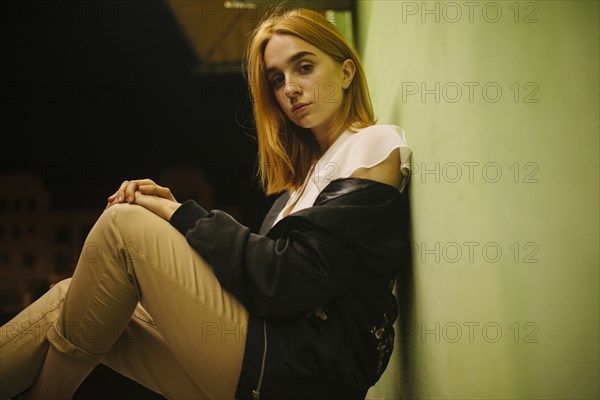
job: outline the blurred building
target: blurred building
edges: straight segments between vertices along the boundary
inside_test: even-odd
[[[86,236],[104,209],[82,209],[60,210],[53,209],[51,192],[39,175],[27,172],[0,173],[0,314],[4,316],[14,315],[47,291],[50,285],[71,276],[81,253]],[[176,199],[182,202],[188,199],[193,199],[207,209],[220,208],[229,213],[235,218],[241,218],[241,207],[233,205],[217,207],[213,185],[202,171],[193,167],[168,167],[159,174],[158,184],[170,188]]]
[[[51,284],[71,275],[81,251],[85,239],[94,222],[102,211],[97,209],[89,210],[67,210],[55,211],[51,209],[51,193],[38,175],[25,172],[14,172],[0,175],[0,313],[5,314],[14,314],[45,292]]]

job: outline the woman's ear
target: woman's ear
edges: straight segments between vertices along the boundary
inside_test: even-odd
[[[347,59],[343,61],[342,66],[343,77],[342,78],[342,87],[345,91],[350,85],[352,81],[356,71],[356,66],[352,59]]]

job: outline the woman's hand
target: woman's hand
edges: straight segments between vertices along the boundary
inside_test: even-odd
[[[159,186],[153,181],[149,179],[143,179],[139,180],[124,181],[116,192],[112,195],[108,197],[108,201],[107,208],[115,204],[127,202],[127,203],[140,205],[166,220],[169,221],[172,215],[181,204],[176,201],[169,188]]]
[[[173,200],[163,197],[155,193],[162,193],[162,190],[165,189],[170,192],[169,188],[163,188],[156,185],[143,185],[138,188],[139,190],[135,192],[135,204],[140,205],[159,216],[168,221],[170,221],[172,214],[182,205],[175,201],[172,195],[170,196]]]
[[[168,188],[158,186],[155,182],[150,179],[141,179],[139,180],[124,181],[116,192],[112,195],[108,197],[108,206],[118,203],[122,203],[126,202],[131,203],[135,203],[135,194],[141,186],[153,186],[157,189],[145,189],[149,191],[145,194],[152,194],[172,201],[176,201]]]

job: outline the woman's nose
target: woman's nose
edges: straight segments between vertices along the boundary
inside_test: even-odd
[[[293,82],[288,82],[287,84],[286,82],[285,93],[286,95],[291,98],[295,97],[301,94],[301,89],[299,85],[297,83]]]

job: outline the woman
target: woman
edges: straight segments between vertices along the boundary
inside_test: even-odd
[[[260,234],[254,234],[220,210],[207,211],[193,201],[178,203],[167,189],[147,179],[127,181],[109,198],[107,208],[90,232],[72,279],[64,280],[2,328],[0,353],[1,397],[68,399],[97,364],[103,363],[168,398],[180,399],[314,399],[321,398],[362,399],[386,368],[393,346],[396,300],[390,290],[408,249],[400,205],[405,200],[410,152],[400,127],[375,124],[364,74],[356,53],[330,22],[314,11],[298,9],[271,13],[257,29],[249,45],[245,64],[253,100],[259,146],[259,176],[266,194],[282,193],[265,219]]]

